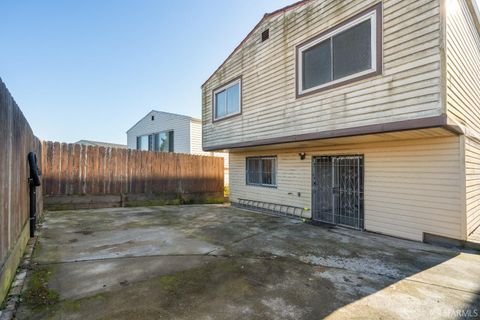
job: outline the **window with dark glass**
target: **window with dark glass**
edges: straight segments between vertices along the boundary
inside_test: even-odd
[[[266,156],[262,157],[246,157],[246,184],[251,185],[268,186],[273,187],[277,185],[276,178],[276,167],[277,157],[273,156]]]
[[[299,58],[298,62],[299,72],[299,94],[307,93],[314,90],[333,84],[340,83],[376,71],[376,43],[381,39],[377,39],[376,24],[376,18],[377,10],[373,10],[338,28],[333,28],[333,31],[329,32],[323,36],[315,39],[299,47]]]

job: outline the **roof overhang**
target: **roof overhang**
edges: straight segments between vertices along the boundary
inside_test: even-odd
[[[213,151],[229,149],[264,146],[269,145],[291,143],[318,140],[346,137],[375,134],[401,131],[434,128],[443,128],[455,134],[460,135],[464,134],[463,129],[445,115],[431,117],[407,120],[378,124],[369,125],[350,128],[330,130],[312,133],[293,135],[249,141],[216,145],[204,147],[204,151]]]

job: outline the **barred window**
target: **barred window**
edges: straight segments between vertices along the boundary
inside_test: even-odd
[[[260,157],[246,157],[246,185],[254,185],[270,187],[275,187],[277,184],[276,178],[277,156],[264,156]]]

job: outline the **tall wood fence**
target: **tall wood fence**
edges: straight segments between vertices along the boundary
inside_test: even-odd
[[[113,148],[109,148],[52,142],[43,142],[42,151],[44,193],[47,207],[54,207],[65,208],[66,204],[72,203],[73,196],[92,196],[96,198],[76,198],[77,203],[82,202],[85,207],[96,207],[91,204],[99,200],[98,196],[115,195],[126,195],[129,200],[136,199],[154,199],[188,198],[194,195],[202,198],[223,196],[223,183],[224,167],[223,158],[216,157],[169,153],[162,153]],[[106,202],[118,202],[116,200]]]
[[[20,109],[9,92],[2,80],[0,78],[0,304],[4,297],[29,237],[29,211],[30,205],[28,180],[30,171],[27,158],[29,152],[35,151],[40,160],[41,148],[40,141],[35,137],[31,128]],[[42,195],[40,190],[37,190],[37,211],[42,212]]]

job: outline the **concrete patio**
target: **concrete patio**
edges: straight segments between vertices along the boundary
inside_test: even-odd
[[[168,206],[144,208],[125,208],[51,212],[46,214],[33,257],[33,268],[28,274],[22,302],[17,313],[17,319],[305,319],[318,319],[326,317],[333,319],[369,318],[374,319],[450,319],[480,315],[480,256],[478,252],[449,249],[358,231],[305,224],[298,220],[270,216],[217,205],[197,206]]]

